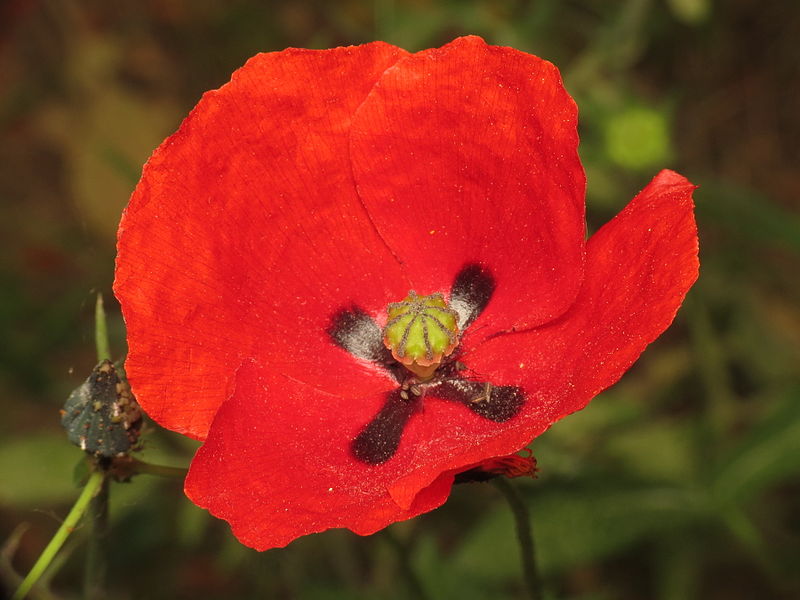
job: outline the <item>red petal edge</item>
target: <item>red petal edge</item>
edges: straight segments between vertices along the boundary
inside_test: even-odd
[[[207,93],[174,135],[163,143],[149,160],[120,225],[114,289],[126,321],[129,345],[126,368],[133,390],[145,411],[162,426],[203,440],[220,404],[232,393],[235,370],[247,356],[331,394],[341,389],[366,395],[393,384],[331,343],[324,331],[329,319],[346,302],[381,308],[405,294],[409,285],[400,267],[377,234],[356,193],[347,152],[351,117],[383,72],[406,52],[382,42],[362,46],[319,51],[293,49],[254,57],[223,88]]]
[[[498,331],[531,327],[559,316],[572,304],[581,283],[585,232],[584,213],[585,178],[577,153],[577,107],[564,88],[557,68],[547,61],[511,48],[490,46],[477,36],[459,38],[446,46],[408,56],[386,71],[355,115],[351,133],[351,157],[359,194],[381,235],[404,265],[412,284],[418,293],[446,292],[456,273],[467,263],[478,263],[488,268],[499,284],[488,307],[466,334],[484,336]]]
[[[292,389],[292,382],[266,381],[254,362],[248,361],[238,370],[234,395],[219,408],[205,443],[195,456],[185,483],[185,492],[194,503],[230,523],[234,534],[242,543],[259,550],[284,546],[299,536],[343,526],[361,535],[368,535],[394,522],[408,519],[438,507],[447,499],[454,477],[454,473],[443,473],[417,494],[409,506],[401,509],[386,491],[395,467],[391,460],[386,465],[370,466],[355,460],[349,453],[349,443],[358,433],[363,410],[356,409],[356,416],[347,413],[347,404],[306,390]],[[366,412],[378,410],[373,406]]]

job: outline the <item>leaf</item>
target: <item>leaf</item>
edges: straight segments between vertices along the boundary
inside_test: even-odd
[[[454,557],[448,556],[433,535],[424,535],[413,548],[414,566],[415,571],[430,598],[457,598],[461,600],[483,600],[487,598],[501,598],[508,597],[502,592],[507,591],[509,581],[517,583],[520,588],[523,584],[519,560],[512,556],[511,565],[499,565],[506,576],[497,577],[494,571],[487,577],[484,573],[490,569],[475,571],[469,568],[464,568],[457,562],[459,554]],[[489,563],[494,560],[495,547],[483,548],[483,552]],[[515,540],[513,532],[509,530],[510,536],[507,541],[513,553]],[[505,548],[502,547],[500,555],[506,557]],[[503,505],[496,507],[502,509]]]
[[[781,407],[752,430],[746,438],[723,462],[713,483],[715,494],[719,499],[732,503],[746,502],[770,486],[782,480],[800,473],[800,389],[795,388],[788,392]]]
[[[671,482],[679,484],[694,479],[697,458],[694,454],[693,435],[691,428],[684,423],[660,420],[648,423],[641,423],[637,426],[618,431],[606,440],[603,455],[609,457],[623,466],[626,473],[631,473],[639,479],[655,482]]]
[[[722,226],[731,230],[737,235],[733,240],[739,249],[742,238],[781,247],[800,252],[800,218],[779,206],[757,192],[714,181],[700,181],[701,186],[698,192],[697,210],[700,229]]]
[[[543,572],[560,572],[571,567],[592,563],[610,556],[646,538],[659,536],[665,532],[689,526],[706,511],[700,496],[691,490],[671,487],[647,487],[627,489],[600,488],[595,484],[573,489],[552,489],[531,498],[533,530],[539,565]],[[475,526],[453,562],[461,569],[494,580],[512,577],[519,569],[519,558],[512,518],[508,510],[491,512],[484,521]]]

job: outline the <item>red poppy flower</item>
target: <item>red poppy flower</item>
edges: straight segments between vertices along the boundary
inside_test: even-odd
[[[152,155],[120,225],[115,289],[129,330],[128,376],[142,407],[161,425],[205,441],[192,462],[185,490],[194,502],[229,522],[240,541],[258,549],[282,546],[301,535],[341,526],[363,535],[438,507],[446,500],[455,477],[482,464],[503,472],[503,460],[614,382],[670,323],[697,274],[697,241],[689,181],[664,170],[614,219],[585,242],[583,171],[577,155],[576,108],[553,65],[536,57],[465,36],[442,48],[412,54],[383,43],[320,51],[293,49],[254,57],[221,89],[207,93],[178,130]],[[398,343],[410,345],[414,326],[422,348],[416,375],[401,364],[413,351],[386,345],[387,306],[406,297],[412,289],[436,305],[405,319],[401,313],[414,303],[390,308],[393,322],[406,322]],[[431,349],[436,335],[453,347]]]

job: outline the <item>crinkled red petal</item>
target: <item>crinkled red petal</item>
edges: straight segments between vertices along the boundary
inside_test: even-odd
[[[349,443],[384,403],[381,395],[365,398],[345,398],[327,396],[294,381],[284,381],[264,372],[261,377],[256,363],[247,360],[237,373],[235,392],[218,410],[206,440],[195,456],[185,486],[186,493],[193,502],[230,523],[234,533],[242,543],[260,550],[284,546],[299,536],[332,528],[348,528],[361,535],[368,535],[394,522],[410,518],[438,507],[447,499],[454,477],[453,473],[443,473],[417,494],[409,506],[401,507],[389,495],[388,486],[395,476],[399,463],[394,459],[383,465],[371,466],[355,460],[349,450]],[[407,435],[403,442],[407,449],[422,441]],[[408,455],[401,461],[403,470],[408,470]],[[411,422],[423,417],[416,414]]]
[[[165,426],[201,439],[209,436],[193,462],[185,490],[195,502],[228,521],[242,542],[260,549],[284,545],[298,536],[336,526],[365,534],[441,505],[457,472],[518,450],[555,420],[585,405],[592,396],[614,382],[671,320],[697,273],[697,242],[691,203],[691,184],[675,173],[663,172],[623,212],[589,241],[587,275],[575,300],[582,278],[584,177],[576,157],[575,110],[551,64],[509,49],[488,47],[478,38],[463,38],[442,49],[403,59],[404,51],[382,44],[322,51],[293,50],[255,57],[221,89],[207,94],[178,131],[150,159],[120,227],[115,288],[128,326],[130,353],[125,367],[144,410]],[[334,345],[326,331],[339,311],[359,307],[373,317],[413,287],[421,293],[447,291],[456,273],[467,263],[479,263],[494,277],[496,288],[488,307],[461,343],[470,373],[480,381],[523,388],[527,398],[520,413],[502,424],[482,417],[460,403],[429,395],[418,402],[390,459],[375,465],[356,459],[350,444],[381,409],[396,383],[387,371]],[[549,322],[545,326],[476,343],[483,335]],[[346,338],[351,350],[360,348],[357,333]]]
[[[591,237],[588,244],[585,281],[573,307],[557,321],[530,331],[498,336],[467,350],[462,359],[473,376],[481,381],[522,387],[526,399],[519,414],[502,424],[477,417],[460,405],[426,398],[425,417],[408,427],[423,443],[418,443],[412,468],[399,474],[389,491],[400,506],[407,506],[419,493],[442,473],[518,451],[557,420],[585,406],[597,394],[617,381],[648,345],[670,325],[683,298],[698,276],[698,242],[691,195],[695,186],[675,172],[663,171],[617,216]]]
[[[408,56],[386,71],[355,116],[351,134],[351,154],[358,191],[380,234],[405,265],[416,291],[423,294],[447,290],[450,280],[465,263],[480,263],[496,278],[497,288],[488,307],[467,335],[535,326],[561,315],[572,304],[581,283],[585,232],[584,215],[585,178],[577,153],[577,107],[564,89],[558,70],[549,62],[510,48],[490,46],[472,36],[458,39],[444,47]]]
[[[261,549],[285,545],[296,537],[334,527],[346,527],[363,535],[442,505],[457,472],[498,463],[491,459],[517,451],[559,418],[582,407],[597,393],[614,383],[648,345],[670,324],[683,298],[697,276],[697,239],[691,196],[694,186],[677,174],[665,170],[625,210],[589,240],[586,278],[575,305],[560,320],[535,330],[496,337],[469,351],[464,358],[470,372],[497,384],[521,386],[527,397],[520,414],[503,424],[479,417],[461,404],[426,396],[407,422],[397,452],[385,463],[371,466],[354,458],[349,444],[384,406],[386,393],[366,397],[326,395],[248,363],[240,369],[235,395],[220,408],[204,446],[198,451],[186,483],[187,494],[196,503],[229,522],[242,543]]]
[[[356,194],[348,154],[351,118],[381,74],[406,52],[381,42],[362,46],[321,51],[293,50],[255,56],[221,89],[207,93],[178,130],[150,158],[120,225],[115,286],[128,330],[129,354],[125,366],[136,396],[149,415],[165,427],[203,439],[219,406],[232,391],[233,372],[249,356],[331,394],[343,386],[367,396],[390,385],[386,376],[331,344],[325,332],[330,316],[346,302],[377,308],[407,293],[409,284],[396,260],[376,232]]]

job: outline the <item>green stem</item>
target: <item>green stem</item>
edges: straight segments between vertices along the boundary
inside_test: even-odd
[[[91,475],[81,493],[64,521],[12,597],[12,600],[21,600],[25,598],[53,560],[65,541],[75,528],[95,495],[102,485],[105,479],[104,473],[95,470]]]
[[[763,535],[752,521],[739,507],[722,505],[718,511],[729,530],[753,557],[758,565],[771,577],[775,575],[775,566],[777,562],[773,556],[770,548],[764,540]]]
[[[564,78],[569,84],[572,94],[578,89],[582,92],[590,87],[602,85],[604,71],[611,69],[617,70],[628,67],[631,62],[637,58],[652,0],[627,0],[622,2],[618,12],[608,26],[600,28],[589,45],[572,62],[564,74]]]
[[[87,556],[85,566],[84,589],[84,599],[89,600],[98,600],[106,597],[105,586],[107,567],[107,563],[109,492],[109,479],[107,475],[107,464],[97,465],[96,473],[101,473],[101,483],[97,492],[90,500],[88,512],[90,525]],[[95,308],[95,342],[98,361],[111,360],[111,355],[108,334],[107,322],[102,294],[98,292]]]
[[[89,529],[88,544],[84,578],[84,600],[100,600],[107,597],[105,590],[105,585],[107,569],[108,543],[109,497],[109,480],[103,469],[104,476],[98,492],[91,498],[88,511]]]
[[[102,294],[98,293],[96,301],[95,312],[95,342],[98,360],[99,362],[106,359],[111,360],[110,346],[108,336],[107,322],[104,308],[104,304]]]
[[[687,315],[696,363],[698,364],[707,403],[706,411],[710,432],[712,436],[712,447],[716,447],[714,443],[725,438],[725,434],[733,427],[733,404],[735,399],[728,371],[727,362],[723,346],[719,342],[720,337],[714,330],[710,317],[709,308],[702,295],[702,287],[687,301]]]
[[[141,461],[137,459],[132,459],[132,468],[135,473],[139,473],[148,474],[165,477],[180,478],[184,478],[187,474],[188,470],[185,468],[153,464]]]
[[[528,508],[520,494],[506,477],[497,477],[492,480],[495,486],[504,496],[513,514],[520,548],[523,573],[531,600],[542,600],[543,596],[541,580],[537,570],[531,522]]]

